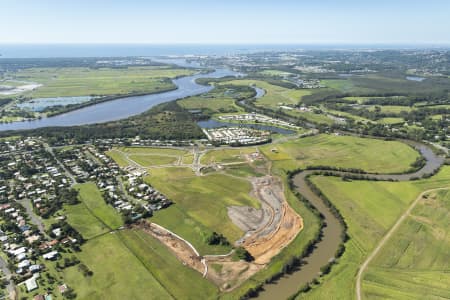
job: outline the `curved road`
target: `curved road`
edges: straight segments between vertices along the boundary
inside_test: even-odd
[[[341,235],[344,231],[343,226],[324,203],[320,197],[315,194],[307,184],[306,179],[309,175],[315,174],[318,170],[306,170],[296,175],[293,179],[295,185],[298,192],[317,208],[318,211],[324,216],[324,220],[327,226],[323,228],[323,239],[317,243],[313,252],[303,260],[305,263],[298,270],[291,274],[283,276],[273,284],[265,284],[262,291],[258,295],[257,299],[273,299],[275,295],[279,299],[285,299],[296,293],[301,286],[311,281],[318,276],[321,267],[327,264],[330,260],[334,259],[336,251],[341,241]],[[418,142],[401,140],[406,143],[416,148],[426,160],[426,165],[416,172],[407,174],[364,174],[364,176],[379,180],[407,181],[431,173],[440,167],[444,163],[444,158],[438,156],[426,145]],[[329,171],[332,175],[341,177],[345,175],[362,175],[356,173],[336,171]]]

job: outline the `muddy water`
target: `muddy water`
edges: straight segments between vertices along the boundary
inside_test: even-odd
[[[340,236],[343,231],[343,227],[338,220],[324,204],[322,200],[310,189],[306,183],[305,178],[309,175],[313,174],[315,170],[309,170],[296,175],[293,180],[297,190],[314,205],[323,216],[327,225],[323,231],[323,239],[319,242],[311,255],[305,259],[306,264],[293,273],[282,277],[274,283],[264,285],[262,291],[257,298],[262,300],[285,299],[296,293],[300,287],[317,277],[321,267],[327,264],[329,260],[333,258],[341,240]],[[426,160],[426,165],[421,169],[413,173],[405,174],[396,174],[390,175],[386,174],[368,175],[379,180],[390,180],[405,181],[431,173],[443,164],[444,158],[438,156],[426,145],[413,141],[403,140],[403,142],[412,146],[417,149]],[[341,176],[355,174],[347,172],[332,172],[337,176]]]
[[[305,181],[305,177],[314,171],[307,171],[299,174],[294,178],[294,182],[298,191],[312,203],[325,218],[326,226],[323,231],[323,238],[316,246],[316,248],[311,255],[304,260],[305,264],[292,274],[284,276],[274,283],[264,285],[264,290],[259,294],[258,299],[268,300],[277,299],[285,299],[297,292],[301,286],[309,282],[318,276],[321,267],[334,257],[336,251],[341,241],[340,236],[344,229],[337,219],[324,204],[322,200],[309,188]]]

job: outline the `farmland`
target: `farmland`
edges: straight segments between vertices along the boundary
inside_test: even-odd
[[[120,69],[102,68],[98,69],[82,68],[35,68],[22,70],[10,75],[17,80],[41,83],[43,86],[31,92],[27,92],[26,95],[34,98],[49,97],[77,96],[98,95],[123,95],[137,93],[150,93],[167,90],[173,88],[173,83],[164,79],[193,74],[193,70],[175,69],[167,67],[130,67],[125,69]]]

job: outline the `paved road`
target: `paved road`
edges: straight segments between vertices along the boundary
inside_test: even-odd
[[[25,199],[23,200],[17,200],[17,202],[21,204],[25,209],[27,213],[27,214],[30,218],[32,223],[37,226],[42,235],[46,235],[45,231],[45,227],[43,223],[41,218],[35,214],[35,213],[32,206],[31,201],[30,199]]]
[[[54,153],[53,150],[52,146],[51,148],[47,143],[44,143],[44,148],[45,146],[46,151],[50,153],[56,161],[59,166],[63,169],[67,177],[70,178],[71,182],[72,182],[71,185],[72,186],[76,184],[76,180],[75,178],[65,166],[65,165],[61,163]]]

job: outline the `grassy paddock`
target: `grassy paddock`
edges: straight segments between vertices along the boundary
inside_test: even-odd
[[[261,80],[233,80],[228,82],[225,82],[225,84],[239,85],[250,86],[255,86],[263,89],[267,92],[264,96],[256,100],[255,104],[258,106],[262,106],[268,108],[278,109],[279,104],[298,104],[303,96],[310,95],[311,91],[307,89],[299,89],[297,90],[284,88],[279,86],[273,85]]]
[[[114,209],[114,208],[106,204],[100,192],[96,186],[92,181],[87,183],[79,184],[74,187],[79,191],[79,197],[90,213],[100,221],[111,229],[116,229],[123,225],[123,222],[120,216]]]
[[[426,199],[420,201],[411,214],[370,265],[364,277],[363,290],[366,298],[382,297],[400,299],[450,298],[450,255],[448,251],[450,244],[449,231],[450,223],[448,217],[450,213],[450,193],[448,189],[429,194]]]
[[[220,251],[224,248],[219,249],[206,245],[203,238],[213,231],[223,233],[231,243],[240,238],[243,233],[237,226],[232,223],[228,216],[227,207],[233,205],[245,205],[259,208],[259,202],[249,195],[252,185],[246,180],[215,173],[205,176],[198,177],[189,168],[166,168],[154,170],[144,179],[175,202],[171,208],[157,212],[151,220],[179,234],[191,242],[203,254],[210,254],[206,251]]]
[[[402,143],[394,141],[385,141],[376,139],[352,137],[353,136],[341,136],[323,135],[308,137],[290,141],[280,144],[271,144],[260,147],[261,150],[268,158],[287,170],[309,166],[320,165],[348,168],[358,168],[370,172],[395,173],[406,171],[420,154],[410,147]]]
[[[127,247],[151,273],[166,289],[175,299],[216,299],[218,294],[218,289],[210,281],[203,279],[200,273],[186,266],[182,265],[178,259],[163,245],[160,242],[144,232],[137,230],[126,230],[119,233],[121,239]]]
[[[122,95],[134,93],[150,93],[167,90],[174,88],[173,83],[164,79],[193,74],[194,71],[185,69],[174,69],[166,67],[132,67],[121,69],[102,68],[98,69],[80,68],[37,68],[25,69],[13,74],[17,79],[21,80],[41,83],[43,86],[31,92],[25,94],[34,98],[45,97],[79,96],[94,95]]]
[[[313,181],[340,211],[348,225],[349,240],[346,244],[346,250],[337,265],[333,267],[330,274],[320,279],[321,283],[308,293],[297,297],[301,299],[353,299],[355,295],[355,285],[357,270],[367,255],[371,252],[382,237],[393,225],[414,199],[423,191],[432,188],[450,186],[450,167],[444,167],[437,175],[425,180],[402,182],[388,182],[360,181],[344,182],[340,178],[319,176],[313,177]],[[382,259],[390,259],[385,255],[381,255]],[[392,279],[395,275],[386,278]],[[366,293],[365,283],[363,289]],[[436,252],[441,251],[436,248]],[[377,287],[381,285],[377,282]],[[370,286],[368,291],[370,294]]]
[[[78,299],[171,299],[171,296],[152,275],[135,255],[126,247],[117,234],[108,234],[86,242],[82,247],[82,252],[76,254],[80,259],[94,274],[92,277],[85,277],[78,271],[76,266],[64,270],[64,279],[67,284],[75,289]]]

